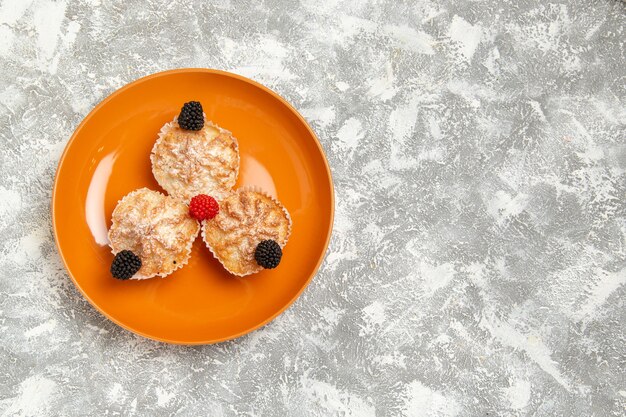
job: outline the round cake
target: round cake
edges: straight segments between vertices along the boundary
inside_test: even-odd
[[[113,271],[126,271],[130,268],[134,273],[130,279],[144,279],[156,276],[165,277],[186,264],[191,254],[191,248],[200,228],[199,223],[190,217],[188,206],[179,200],[148,189],[142,188],[128,194],[119,201],[112,214],[112,223],[108,234],[111,248],[116,257],[112,269],[113,275],[121,279],[128,279],[122,272],[118,277]],[[140,261],[133,264],[133,260]]]
[[[205,119],[203,114],[200,120],[195,120],[185,113],[185,106],[180,114],[172,121],[163,126],[151,154],[152,169],[154,176],[161,187],[170,195],[181,199],[188,203],[190,199],[196,195],[205,194],[212,196],[219,200],[227,196],[231,191],[237,179],[239,168],[239,153],[237,141],[229,131],[225,130]]]
[[[259,264],[255,258],[255,253],[261,242],[270,240],[276,242],[282,250],[287,241],[291,232],[291,219],[289,213],[280,202],[260,190],[254,189],[240,189],[233,192],[219,202],[219,212],[213,219],[202,221],[202,234],[207,247],[230,273],[240,276],[244,276],[261,271],[264,267]]]

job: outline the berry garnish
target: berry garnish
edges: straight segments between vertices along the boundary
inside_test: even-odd
[[[142,264],[141,259],[130,250],[123,250],[116,254],[111,266],[110,271],[113,277],[121,280],[125,280],[131,278],[141,268]]]
[[[181,128],[187,130],[191,130],[196,131],[202,129],[204,125],[204,118],[202,106],[200,102],[196,101],[192,101],[184,104],[178,117],[178,123]]]
[[[262,266],[263,268],[270,269],[276,268],[279,264],[281,260],[282,254],[282,249],[276,241],[272,240],[262,240],[257,246],[255,252],[255,259],[258,265]]]
[[[192,198],[189,206],[189,210],[190,216],[200,221],[207,219],[212,219],[218,214],[219,210],[219,206],[217,202],[213,197],[203,194],[199,194]]]

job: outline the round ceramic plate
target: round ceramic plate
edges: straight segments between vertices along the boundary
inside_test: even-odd
[[[284,311],[302,292],[314,276],[324,257],[332,231],[334,202],[331,174],[321,146],[312,130],[292,106],[271,90],[246,78],[221,71],[201,69],[181,69],[154,74],[138,80],[118,90],[102,102],[84,119],[71,138],[59,163],[53,192],[52,209],[53,226],[58,249],[70,276],[83,295],[102,313],[117,324],[140,335],[165,342],[185,344],[206,344],[235,338],[262,326]],[[290,212],[293,222],[292,234],[284,250],[283,260],[278,268],[242,278],[228,274],[197,237],[189,264],[166,278],[120,281],[111,277],[109,270],[113,257],[106,240],[112,212],[118,200],[128,193],[142,187],[162,191],[151,173],[150,153],[161,126],[178,114],[183,103],[192,100],[200,101],[208,118],[233,133],[239,142],[241,164],[237,186],[257,185],[279,199]]]

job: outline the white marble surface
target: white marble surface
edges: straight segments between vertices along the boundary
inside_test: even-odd
[[[200,416],[625,416],[626,401],[626,219],[625,6],[618,0],[552,2],[479,0],[215,1],[0,0],[0,416]],[[310,287],[288,311],[265,328],[234,341],[206,347],[169,346],[139,338],[103,318],[78,294],[64,271],[53,243],[49,210],[52,183],[57,161],[72,131],[95,104],[122,85],[147,74],[176,67],[208,67],[229,70],[263,82],[290,100],[309,120],[325,147],[336,181],[337,213],[334,234],[326,261]]]

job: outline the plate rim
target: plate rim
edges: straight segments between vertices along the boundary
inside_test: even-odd
[[[304,117],[284,98],[273,90],[258,82],[243,76],[222,70],[207,68],[195,68],[191,67],[166,70],[150,74],[136,79],[115,90],[96,105],[82,120],[75,129],[65,146],[57,164],[52,191],[51,210],[52,226],[56,249],[63,263],[64,269],[71,279],[74,285],[93,308],[105,317],[122,328],[128,331],[154,341],[178,345],[208,345],[227,341],[235,339],[262,328],[284,312],[299,298],[317,274],[322,264],[326,258],[334,226],[335,204],[335,194],[333,176],[324,149],[318,137]],[[232,335],[220,338],[197,341],[188,341],[154,336],[133,328],[111,316],[89,297],[76,279],[68,266],[68,263],[59,243],[56,217],[57,191],[59,180],[59,174],[63,166],[70,148],[87,122],[107,103],[115,97],[132,87],[155,78],[181,73],[201,73],[225,76],[247,83],[271,95],[284,105],[290,112],[296,116],[312,136],[317,147],[321,154],[330,188],[330,226],[327,231],[323,253],[318,260],[311,275],[292,298],[273,314],[259,323]]]

